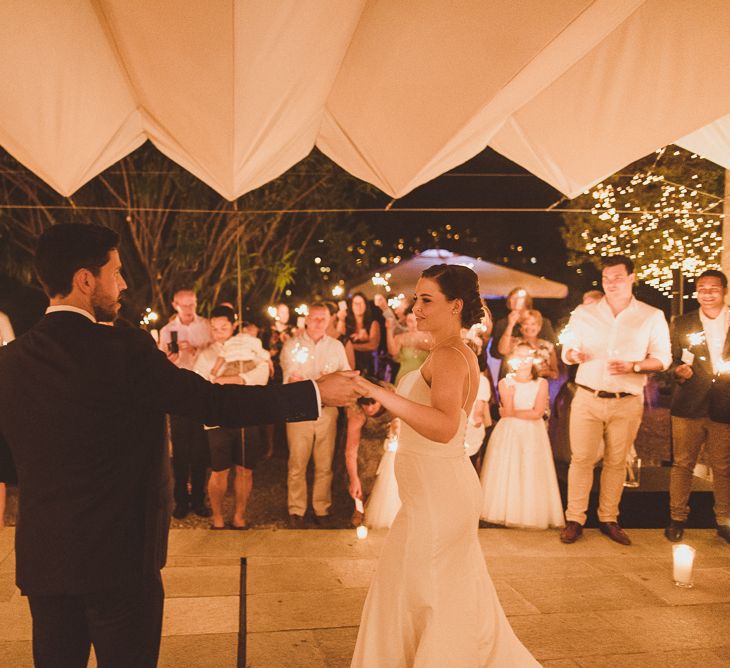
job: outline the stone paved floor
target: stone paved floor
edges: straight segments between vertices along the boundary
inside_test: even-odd
[[[685,541],[697,549],[696,588],[689,590],[676,589],[671,580],[671,549],[660,530],[632,530],[633,547],[616,546],[594,530],[587,530],[585,538],[571,547],[560,544],[555,533],[484,528],[480,538],[489,569],[506,612],[518,636],[545,667],[716,667],[730,665],[730,548],[710,530],[688,530]],[[164,573],[167,594],[160,665],[166,668],[235,667],[238,613],[239,556],[249,556],[248,601],[249,637],[248,665],[258,668],[347,667],[353,647],[361,608],[385,533],[373,531],[365,541],[358,541],[351,530],[318,531],[256,530],[245,532],[214,532],[188,529],[171,531],[169,564]],[[30,622],[27,605],[14,586],[13,528],[0,532],[0,666],[31,667]]]

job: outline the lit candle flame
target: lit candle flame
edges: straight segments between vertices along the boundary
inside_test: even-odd
[[[368,534],[368,530],[366,526],[364,525],[359,525],[356,529],[356,534],[358,539],[362,540],[366,538]]]

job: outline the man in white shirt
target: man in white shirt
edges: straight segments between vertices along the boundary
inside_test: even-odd
[[[670,523],[665,530],[665,535],[672,543],[681,540],[690,509],[688,504],[694,471],[699,453],[703,446],[713,473],[715,512],[719,536],[730,544],[730,383],[728,377],[730,362],[730,309],[725,302],[728,290],[727,276],[718,270],[707,270],[698,277],[696,283],[697,298],[700,308],[677,317],[673,320],[670,332],[672,344],[673,369],[676,381],[671,407],[673,458],[670,487]]]
[[[324,407],[318,420],[286,425],[289,448],[288,475],[288,502],[289,522],[290,528],[303,528],[305,514],[308,506],[306,472],[310,457],[314,458],[314,476],[312,503],[317,524],[326,527],[331,503],[332,464],[334,453],[338,413],[336,408]],[[304,330],[285,342],[280,356],[284,383],[316,379],[325,374],[350,369],[344,347],[340,341],[325,334],[330,318],[329,310],[323,302],[309,305],[309,313],[306,317]]]
[[[263,456],[262,426],[243,428],[205,426],[205,430],[210,454],[211,472],[207,488],[212,512],[211,529],[247,529],[246,512],[253,485],[253,471]],[[214,380],[211,376],[211,372],[222,353],[225,342],[233,337],[236,321],[235,310],[225,305],[214,307],[210,314],[210,331],[212,342],[198,353],[193,371],[218,384],[267,385],[269,378],[269,364],[264,359],[248,364],[246,370],[241,371],[224,369]],[[228,489],[229,473],[234,469],[234,513],[229,524],[224,523],[223,511],[224,498]]]
[[[635,277],[633,262],[626,256],[603,257],[602,281],[605,297],[596,303],[578,306],[571,316],[565,336],[562,358],[566,364],[580,364],[576,376],[577,391],[571,406],[570,427],[571,459],[568,477],[568,500],[566,512],[566,526],[559,535],[563,543],[573,543],[581,536],[593,480],[593,469],[602,457],[598,517],[601,531],[611,539],[626,546],[632,543],[618,523],[618,508],[622,493],[627,457],[633,444],[643,416],[643,392],[647,374],[667,369],[671,361],[670,341],[667,323],[661,311],[635,299],[632,292]],[[605,439],[605,449],[601,458],[601,449]]]
[[[170,416],[170,423],[174,480],[174,502],[173,518],[184,519],[190,510],[202,517],[210,517],[211,511],[205,504],[205,489],[208,460],[208,446],[202,425],[190,418],[181,416]],[[193,371],[198,352],[210,343],[210,330],[208,320],[196,314],[197,302],[195,293],[189,289],[180,289],[175,292],[172,303],[177,315],[160,330],[159,347],[177,367]],[[192,490],[188,496],[188,481]]]

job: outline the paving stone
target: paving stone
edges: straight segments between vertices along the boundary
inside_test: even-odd
[[[188,597],[233,596],[238,596],[240,591],[240,566],[197,566],[199,567],[165,568],[162,572],[166,598]]]
[[[617,609],[655,605],[663,605],[664,601],[640,584],[622,575],[606,575],[601,577],[577,575],[572,577],[558,576],[547,578],[507,578],[509,583],[542,613],[567,612],[582,610],[592,611]]]
[[[161,644],[158,668],[232,668],[236,665],[238,636],[234,633],[226,634],[203,634],[163,637]]]
[[[600,618],[605,619],[606,626],[615,629],[617,633],[646,639],[650,646],[642,651],[667,651],[693,649],[705,649],[727,645],[728,630],[730,626],[730,603],[661,607],[652,607],[596,613]],[[609,650],[600,653],[605,654],[615,653]],[[629,647],[623,652],[631,652]]]
[[[339,559],[329,562],[338,579],[344,587],[368,588],[377,568],[377,559]]]
[[[560,659],[569,660],[577,656],[583,656],[650,651],[652,647],[652,639],[629,629],[625,631],[619,630],[608,624],[604,618],[595,612],[559,613],[510,617],[510,622],[516,634],[539,662]]]
[[[252,557],[249,561],[247,581],[247,590],[249,595],[277,592],[327,590],[339,588],[344,585],[331,565],[334,560],[320,559],[299,559],[288,557],[267,559]]]
[[[30,613],[26,597],[22,597],[18,594],[11,597],[8,601],[0,603],[0,642],[22,641],[31,640],[31,631],[32,629]]]
[[[15,573],[0,573],[0,602],[8,602],[11,598],[17,594],[19,595],[19,591],[16,586],[15,581]]]
[[[1,562],[0,560],[0,573],[10,573],[15,574],[15,567],[16,563],[14,550],[5,557]]]
[[[249,631],[260,632],[318,628],[358,626],[367,589],[339,588],[326,591],[291,592],[251,595],[247,598]]]
[[[249,634],[247,641],[247,667],[254,668],[326,668],[328,665],[318,643],[314,632],[310,630],[295,631],[254,633]]]
[[[627,574],[626,577],[633,580],[656,595],[669,605],[691,605],[707,603],[717,603],[730,602],[730,572],[720,569],[694,569],[694,588],[681,588],[675,585],[672,579],[672,570],[670,566],[656,574]]]
[[[542,662],[542,668],[575,668],[580,665],[573,660],[569,659],[557,659],[555,660],[550,660]]]
[[[165,601],[162,634],[167,636],[237,633],[239,626],[239,596],[220,596],[213,597],[172,598]]]
[[[167,561],[166,568],[199,566],[234,566],[239,567],[240,563],[240,556],[212,556],[190,555],[176,555],[168,557]]]
[[[357,637],[358,627],[340,627],[342,628],[324,629],[318,629],[314,630],[314,634],[318,647],[324,658],[325,664],[328,668],[347,668],[350,664]]]
[[[0,642],[0,661],[1,665],[16,668],[34,668],[32,654],[32,644],[29,639],[28,641],[6,641]]]
[[[576,658],[576,664],[582,668],[686,668],[690,666],[702,666],[702,668],[726,668],[728,664],[727,657],[723,660],[711,650],[677,650],[670,652],[653,652],[647,653],[610,655]]]
[[[487,556],[486,561],[490,576],[495,579],[513,576],[529,578],[535,576],[573,575],[577,574],[588,575],[600,575],[601,571],[590,564],[590,560],[582,558],[571,558],[563,556],[557,557],[548,557],[538,558],[513,555],[511,556]]]
[[[497,595],[505,613],[508,616],[538,614],[540,611],[532,604],[528,601],[507,582],[500,580],[494,580],[494,584]]]

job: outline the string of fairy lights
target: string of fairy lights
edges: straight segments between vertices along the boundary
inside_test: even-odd
[[[615,183],[600,183],[587,192],[593,199],[591,214],[604,223],[595,225],[597,229],[584,229],[581,234],[587,253],[591,255],[624,254],[634,259],[638,278],[667,295],[672,294],[673,270],[678,269],[686,276],[693,276],[707,269],[716,269],[720,267],[722,247],[722,198],[704,191],[700,175],[690,171],[689,185],[676,183],[651,168],[637,172],[626,181]],[[655,201],[651,207],[645,206],[647,188],[656,190]],[[691,170],[703,158],[693,153],[686,161],[687,167]],[[657,150],[657,161],[663,156],[667,148]],[[641,194],[644,207],[637,204]],[[678,149],[671,155],[680,156]]]

